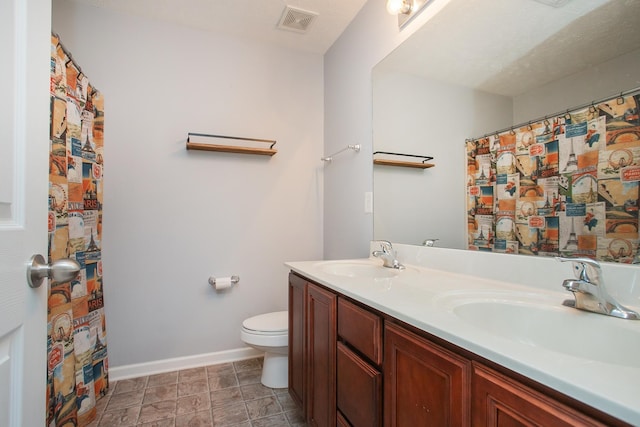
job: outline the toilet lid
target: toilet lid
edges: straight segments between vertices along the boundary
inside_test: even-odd
[[[268,313],[252,317],[244,320],[243,325],[245,329],[264,332],[287,332],[288,328],[288,311],[276,312]]]

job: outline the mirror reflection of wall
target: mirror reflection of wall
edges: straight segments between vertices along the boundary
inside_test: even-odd
[[[466,229],[465,198],[456,196],[464,193],[465,185],[463,169],[465,158],[464,138],[483,132],[483,125],[492,128],[502,128],[512,123],[512,102],[510,98],[396,72],[381,72],[377,69],[374,73],[374,137],[377,149],[391,149],[396,152],[433,156],[435,167],[423,170],[374,165],[374,236],[410,244],[421,244],[426,238],[439,238],[438,245],[461,249],[466,248]]]
[[[429,238],[438,238],[437,246],[466,249],[465,178],[464,140],[486,134],[640,86],[640,2],[625,0],[573,1],[561,8],[555,8],[529,0],[452,0],[446,7],[373,69],[373,151],[390,151],[433,156],[435,167],[423,170],[374,165],[374,238],[419,245]]]

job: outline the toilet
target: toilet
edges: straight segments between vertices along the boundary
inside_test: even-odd
[[[265,352],[261,379],[261,383],[267,387],[274,388],[288,388],[288,311],[280,311],[254,316],[243,321],[241,332],[241,338],[244,343],[260,351]]]

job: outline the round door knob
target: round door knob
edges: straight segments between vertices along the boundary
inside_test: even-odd
[[[51,264],[47,263],[42,255],[36,254],[31,257],[27,270],[27,278],[30,287],[37,288],[41,285],[44,278],[50,278],[53,282],[62,283],[70,281],[74,279],[80,271],[81,267],[79,263],[72,259],[62,259],[55,261]]]

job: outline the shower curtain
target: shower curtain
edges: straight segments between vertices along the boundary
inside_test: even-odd
[[[104,115],[102,94],[95,89],[62,45],[56,35],[52,35],[51,44],[49,197],[48,224],[48,255],[51,262],[65,257],[75,259],[82,267],[77,277],[68,283],[50,283],[48,297],[47,418],[47,426],[85,426],[96,417],[96,401],[108,391],[108,374],[101,252],[102,230],[103,162],[103,135]]]
[[[634,90],[597,103],[496,134],[467,141],[467,194],[468,248],[476,250],[546,256],[584,256],[603,261],[626,263],[639,263],[640,229],[639,213],[640,201],[640,92]]]

